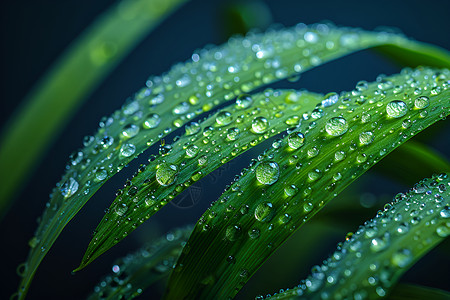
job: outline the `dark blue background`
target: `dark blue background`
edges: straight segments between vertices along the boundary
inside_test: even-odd
[[[166,72],[175,62],[186,61],[194,50],[210,43],[218,44],[227,40],[223,12],[228,1],[193,0],[185,5],[151,33],[93,94],[71,122],[44,159],[30,183],[24,186],[9,214],[1,224],[1,278],[0,299],[7,299],[18,285],[19,277],[15,275],[15,267],[26,258],[28,251],[27,243],[34,233],[37,217],[41,214],[49,193],[62,174],[69,154],[81,145],[82,137],[95,132],[100,118],[119,108],[125,99],[143,86],[148,75]],[[98,194],[90,200],[77,217],[69,224],[43,262],[30,289],[29,299],[80,299],[90,292],[100,276],[108,272],[114,258],[125,254],[145,241],[157,236],[171,228],[196,221],[211,201],[215,199],[236,173],[245,166],[252,155],[245,155],[216,174],[205,179],[204,186],[208,186],[198,204],[190,208],[182,209],[169,205],[143,226],[84,271],[74,276],[70,275],[70,270],[77,266],[91,237],[91,233],[103,215],[103,211],[113,199],[115,191],[134,170],[137,163],[130,164],[129,169],[110,180]],[[26,1],[2,1],[1,6],[1,102],[0,119],[2,124],[34,83],[61,52],[94,18],[114,1],[108,0]],[[450,49],[450,1],[441,0],[427,1],[307,1],[261,1],[271,10],[273,21],[290,27],[301,21],[307,24],[328,20],[338,25],[355,26],[370,30],[380,26],[391,26],[401,29],[406,35]],[[349,90],[360,80],[372,81],[380,73],[392,74],[398,71],[397,67],[368,52],[362,52],[318,68],[303,75],[298,83],[281,82],[276,87],[304,88],[321,92]],[[437,260],[434,254],[427,256],[427,262],[421,262],[411,271],[410,280],[444,288],[449,275],[428,277],[426,273],[450,269],[449,260]],[[270,293],[298,282],[311,266],[293,266],[299,269],[298,275],[288,283],[261,287],[260,293]],[[383,186],[385,194],[393,195],[406,187],[385,181],[375,175],[369,180],[379,180],[377,186]],[[433,144],[448,156],[449,134],[441,133]],[[331,251],[325,248],[314,263],[318,263]],[[333,246],[343,237],[326,242]]]

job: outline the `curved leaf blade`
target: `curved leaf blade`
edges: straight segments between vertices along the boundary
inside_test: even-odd
[[[163,19],[187,0],[145,0],[129,1],[120,1],[111,7],[83,32],[61,56],[33,88],[1,132],[0,139],[0,177],[2,181],[2,187],[0,191],[0,218],[5,214],[13,198],[13,194],[31,174],[30,170],[34,168],[53,141],[87,97],[124,57]]]
[[[153,242],[146,245],[135,252],[117,260],[112,267],[112,274],[107,276],[94,288],[94,292],[88,297],[89,300],[100,299],[104,300],[123,299],[132,299],[138,296],[147,288],[155,282],[169,275],[180,253],[192,230],[192,226],[178,229],[168,233],[163,237]]]
[[[364,49],[380,45],[389,44],[412,48],[418,47],[420,43],[410,41],[401,36],[383,33],[373,33],[347,28],[340,29],[320,23],[310,27],[300,23],[294,28],[268,32],[264,34],[250,34],[243,38],[233,38],[225,45],[208,50],[200,50],[192,56],[192,61],[174,66],[167,74],[150,78],[147,82],[147,86],[140,91],[119,110],[101,120],[98,132],[93,136],[86,136],[83,149],[75,152],[67,166],[65,175],[53,191],[36,233],[29,243],[31,248],[19,290],[19,298],[23,298],[39,265],[63,229],[98,189],[129,162],[157,141],[195,117],[240,94],[277,80],[302,72],[324,62]]]
[[[383,211],[377,213],[376,217],[366,222],[354,233],[347,234],[346,241],[320,266],[313,267],[312,274],[302,281],[298,286],[267,298],[268,299],[311,299],[327,297],[331,299],[342,299],[351,298],[374,299],[387,296],[401,276],[418,260],[446,238],[450,232],[448,219],[450,215],[450,175],[443,173],[421,181],[405,194],[400,193],[395,196],[394,201],[386,205]]]
[[[302,112],[311,110],[324,98],[320,94],[305,92],[265,90],[267,91],[253,96],[245,95],[240,96],[235,104],[228,106],[199,123],[193,122],[186,127],[186,132],[171,145],[163,148],[163,154],[157,157],[153,157],[147,167],[142,166],[136,174],[117,195],[118,195],[97,227],[80,266],[75,272],[83,268],[124,238],[141,224],[152,216],[184,190],[222,165],[269,138],[301,123]],[[173,176],[171,178],[161,177],[162,171]]]
[[[260,157],[259,161],[248,168],[199,220],[172,273],[167,290],[166,299],[233,297],[266,259],[297,229],[343,189],[391,151],[420,131],[448,115],[450,111],[449,69],[437,70],[424,68],[415,70],[404,70],[401,74],[390,77],[379,77],[377,81],[361,89],[342,94],[338,103],[329,107],[323,107],[323,117],[301,123],[298,131],[304,135],[306,141],[295,149],[289,145],[291,137],[285,137],[283,146],[277,149],[273,148]],[[420,109],[414,105],[418,97],[427,97],[430,106]],[[420,89],[421,95],[414,95]]]

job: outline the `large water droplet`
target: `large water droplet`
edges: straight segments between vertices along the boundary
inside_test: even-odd
[[[252,122],[252,128],[253,132],[257,134],[261,134],[265,132],[267,129],[269,125],[269,121],[265,118],[260,116],[261,117],[256,117]]]
[[[177,166],[172,164],[167,163],[163,163],[158,166],[158,168],[156,172],[156,179],[160,185],[165,186],[169,186],[173,184],[175,182],[178,175],[178,171]]]
[[[256,219],[261,222],[269,222],[273,217],[275,212],[273,207],[272,203],[268,202],[259,203],[255,210],[255,212],[254,214]]]
[[[198,153],[199,151],[199,147],[195,145],[191,145],[186,148],[186,155],[191,158],[195,157]]]
[[[189,103],[185,102],[182,102],[175,106],[172,112],[177,115],[183,114],[187,112],[188,111],[190,107]]]
[[[197,133],[201,130],[201,126],[196,122],[191,122],[190,124],[186,125],[185,129],[186,135],[191,136],[189,135],[193,135]]]
[[[229,128],[227,131],[227,138],[232,141],[236,140],[238,138],[240,131],[238,128],[234,127],[233,128]]]
[[[297,149],[303,146],[304,145],[305,137],[302,133],[298,132],[293,132],[295,133],[291,133],[288,137],[288,141],[289,147],[293,149]]]
[[[348,128],[348,124],[345,118],[339,117],[334,117],[327,121],[327,122],[325,126],[327,133],[333,136],[340,136],[347,132]]]
[[[333,92],[326,94],[325,96],[321,103],[323,107],[328,107],[333,105],[338,102],[339,98],[339,95],[337,93]]]
[[[397,100],[396,100],[389,102],[386,106],[386,111],[389,116],[393,118],[399,118],[403,116],[407,113],[407,105],[403,101]]]
[[[264,162],[260,164],[259,164],[256,169],[256,177],[258,181],[262,184],[267,185],[271,185],[277,181],[280,173],[278,164],[275,162]]]

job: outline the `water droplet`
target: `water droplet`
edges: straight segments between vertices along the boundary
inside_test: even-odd
[[[232,115],[230,112],[225,111],[221,111],[216,117],[216,123],[221,126],[224,126],[230,124],[232,121],[233,120]]]
[[[105,149],[109,148],[113,143],[114,142],[114,138],[110,136],[104,136],[99,142],[100,146]]]
[[[268,222],[273,218],[275,211],[274,213],[274,209],[272,203],[268,202],[262,202],[256,207],[255,212],[254,214],[256,219],[261,222]]]
[[[165,186],[169,186],[173,184],[175,182],[178,175],[178,171],[177,166],[172,164],[167,163],[163,163],[159,165],[157,170],[156,171],[156,179],[160,185]]]
[[[359,140],[362,145],[366,145],[371,144],[374,138],[373,133],[369,131],[370,132],[364,132],[359,135]]]
[[[116,208],[115,206],[115,212],[118,216],[122,216],[127,212],[128,208],[125,203],[121,203],[123,204],[119,204]]]
[[[201,130],[201,126],[196,122],[191,122],[190,124],[186,125],[185,130],[187,136],[189,136],[193,135],[197,133]]]
[[[198,153],[199,151],[199,147],[195,145],[191,145],[186,148],[186,155],[191,158],[195,157]]]
[[[271,185],[275,183],[278,179],[280,173],[278,164],[275,162],[263,162],[256,167],[256,179],[262,184],[267,185]]]
[[[190,108],[190,107],[189,103],[185,102],[182,102],[175,106],[172,112],[174,113],[172,114],[178,115],[186,113]]]
[[[381,238],[375,238],[371,240],[370,249],[374,252],[379,252],[385,249],[389,246],[389,235],[386,234],[386,235]]]
[[[290,185],[286,186],[284,190],[285,194],[289,197],[296,195],[298,193],[298,189],[297,186],[296,186],[292,184],[293,185]]]
[[[430,101],[428,97],[424,96],[419,96],[421,97],[416,98],[414,104],[415,102],[415,107],[418,109],[424,109],[428,107],[430,103]]]
[[[143,123],[143,128],[148,129],[155,128],[160,124],[161,120],[160,116],[158,114],[152,113],[146,117],[146,118]]]
[[[95,177],[97,181],[104,181],[102,180],[106,179],[107,175],[107,171],[102,167],[100,168],[98,168],[95,172]]]
[[[68,198],[77,192],[79,185],[77,181],[73,178],[71,177],[63,186],[60,191],[61,191],[61,193],[64,198]]]
[[[133,124],[128,124],[130,125],[125,126],[122,132],[122,136],[126,138],[131,138],[135,136],[139,133],[139,127]]]
[[[227,131],[227,138],[232,141],[236,140],[238,138],[240,131],[238,128],[234,127],[233,128],[229,128]]]
[[[260,235],[260,230],[256,228],[252,228],[254,229],[250,229],[248,232],[248,234],[251,239],[255,239],[259,237]]]
[[[337,93],[333,92],[326,94],[325,96],[321,103],[323,107],[328,107],[333,105],[338,102],[339,98],[339,95]]]
[[[347,132],[348,128],[348,125],[347,120],[341,117],[334,117],[327,121],[325,128],[328,134],[334,136],[340,136]]]
[[[239,237],[241,230],[241,229],[239,226],[235,225],[233,226],[229,226],[226,230],[226,238],[230,241],[234,241]]]
[[[443,208],[440,212],[440,216],[443,218],[450,218],[450,208],[449,206],[445,206],[444,209]]]
[[[238,96],[236,100],[236,106],[241,109],[245,109],[251,106],[253,101],[250,95],[246,94],[242,94]]]
[[[298,149],[304,145],[305,137],[302,133],[298,132],[293,132],[295,133],[291,133],[288,137],[288,143],[290,148],[294,149]]]
[[[407,114],[407,104],[402,101],[398,100],[394,100],[394,101],[389,102],[386,107],[386,111],[389,116],[393,118],[399,118]]]
[[[134,154],[136,149],[135,145],[130,143],[125,143],[127,144],[123,144],[120,149],[120,154],[124,157],[129,157]]]
[[[252,122],[252,128],[253,132],[257,134],[261,134],[265,132],[267,129],[269,125],[269,121],[265,118],[260,116],[261,117],[256,117]]]
[[[411,251],[408,249],[404,248],[399,250],[392,255],[391,260],[392,264],[400,268],[404,268],[408,266],[408,264],[412,261],[413,257]]]

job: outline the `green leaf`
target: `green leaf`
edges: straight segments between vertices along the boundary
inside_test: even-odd
[[[192,230],[192,226],[175,230],[166,234],[165,236],[144,246],[134,253],[128,255],[116,261],[112,268],[112,274],[107,276],[94,288],[94,292],[87,298],[91,300],[98,299],[106,300],[119,299],[132,299],[140,295],[144,290],[157,281],[169,275],[180,253]]]
[[[283,139],[283,146],[276,148],[271,148],[246,170],[200,219],[181,255],[169,281],[166,299],[233,297],[266,259],[297,229],[347,186],[387,154],[417,133],[448,115],[450,111],[449,70],[437,70],[421,68],[416,70],[404,69],[401,74],[390,77],[379,77],[376,82],[362,86],[358,86],[356,90],[342,94],[338,103],[327,107],[321,106],[321,117],[313,119],[313,113],[308,114],[308,120],[302,123],[298,129]],[[297,143],[300,135],[305,138],[304,143]]]
[[[347,234],[346,241],[338,245],[338,249],[320,266],[313,266],[311,274],[296,287],[267,298],[270,299],[298,299],[302,298],[313,299],[345,299],[349,298],[370,299],[385,297],[403,274],[418,260],[442,241],[449,235],[450,231],[448,220],[450,216],[450,182],[448,174],[443,173],[432,178],[420,181],[406,194],[399,193],[395,197],[393,202],[386,205],[383,211],[379,211],[376,217],[363,224],[356,232]]]
[[[153,157],[147,167],[141,166],[137,174],[127,183],[125,188],[117,193],[116,198],[100,223],[80,265],[78,271],[116,244],[192,184],[204,177],[225,163],[271,137],[299,124],[302,117],[302,112],[311,110],[324,98],[320,95],[308,92],[280,91],[267,90],[262,93],[252,96],[244,94],[238,97],[236,103],[228,106],[199,123],[192,122],[186,126],[185,134],[175,142],[162,148],[161,153],[157,158]],[[338,97],[336,93],[326,97]]]
[[[139,154],[175,129],[180,127],[197,116],[204,113],[244,92],[250,91],[261,86],[302,72],[320,64],[356,51],[380,45],[390,44],[411,49],[421,48],[421,43],[410,41],[401,36],[381,32],[377,33],[365,32],[361,30],[345,28],[339,29],[329,25],[319,24],[308,27],[302,23],[293,28],[267,32],[263,34],[250,34],[243,38],[233,38],[227,44],[207,50],[201,50],[192,55],[192,60],[184,64],[175,65],[167,74],[150,78],[147,82],[147,86],[140,91],[119,110],[101,120],[98,132],[93,136],[87,136],[84,141],[85,148],[75,152],[68,164],[65,174],[52,193],[48,204],[35,235],[30,241],[31,250],[25,266],[24,276],[19,288],[19,298],[23,298],[39,265],[63,229],[98,189],[109,179]],[[423,55],[435,56],[436,52],[431,51]]]
[[[31,175],[43,155],[87,97],[128,53],[154,28],[168,15],[187,0],[125,0],[113,5],[76,39],[32,89],[6,125],[2,130],[0,137],[0,177],[2,181],[2,187],[0,191],[0,219],[5,215],[10,204],[14,199],[14,194]]]

